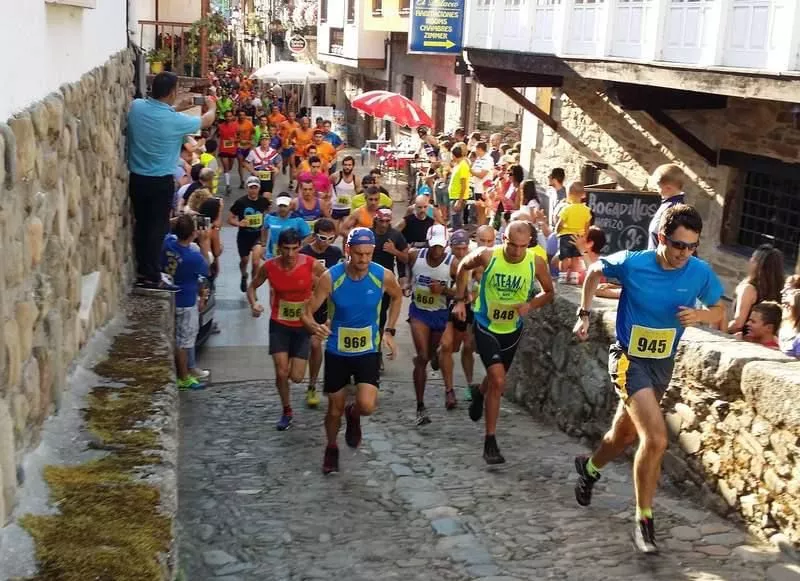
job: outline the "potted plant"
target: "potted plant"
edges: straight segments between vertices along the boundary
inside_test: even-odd
[[[163,49],[152,48],[147,54],[146,59],[150,66],[151,73],[158,74],[164,70],[164,63],[168,60],[170,55]]]

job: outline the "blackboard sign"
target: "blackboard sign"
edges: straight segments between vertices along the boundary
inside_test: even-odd
[[[661,202],[659,194],[630,191],[594,189],[586,188],[586,203],[590,208],[594,218],[594,225],[602,229],[606,235],[607,244],[602,254],[609,254],[622,250],[643,250],[647,248],[648,242],[648,227]]]

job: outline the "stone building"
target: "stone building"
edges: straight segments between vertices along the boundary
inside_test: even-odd
[[[557,2],[469,4],[465,34],[465,56],[474,74],[484,85],[499,88],[525,108],[522,162],[542,186],[551,168],[564,166],[569,180],[582,177],[591,183],[615,183],[618,188],[633,192],[651,187],[647,178],[660,163],[676,163],[685,170],[687,199],[701,211],[705,224],[701,256],[709,260],[725,281],[728,293],[744,274],[750,252],[761,243],[772,243],[783,251],[788,270],[798,265],[800,232],[800,6],[777,0],[668,0],[613,2],[576,0],[568,3]]]
[[[128,49],[128,9],[126,1],[61,0],[54,2],[21,2],[3,16],[0,45],[7,44],[4,54],[13,55],[35,38],[37,50],[27,52],[24,59],[7,58],[8,81],[0,94],[0,252],[0,496],[0,526],[6,523],[14,506],[16,491],[23,481],[22,456],[38,444],[43,420],[58,409],[70,365],[93,332],[118,311],[132,275],[131,220],[128,210],[124,131],[127,107],[133,95],[134,79],[133,53]]]

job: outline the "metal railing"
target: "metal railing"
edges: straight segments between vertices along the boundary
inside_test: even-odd
[[[206,57],[201,49],[201,40],[198,33],[196,38],[192,38],[192,23],[186,23],[162,21],[139,20],[139,45],[147,52],[153,49],[161,49],[165,54],[164,70],[171,71],[180,76],[195,77],[202,77],[203,61]]]
[[[344,30],[340,28],[330,28],[330,47],[329,54],[336,55],[343,55],[344,51]]]

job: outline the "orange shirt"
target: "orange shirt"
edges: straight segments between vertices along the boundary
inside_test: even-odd
[[[281,113],[279,112],[277,113],[268,115],[267,119],[269,124],[278,126],[278,127],[288,119]]]
[[[315,144],[317,149],[317,154],[324,163],[324,164],[329,166],[336,157],[337,153],[335,148],[330,143],[326,141],[322,141],[321,143]]]
[[[292,122],[286,119],[279,127],[280,136],[281,136],[284,148],[291,148],[291,137],[293,131],[300,128],[300,123],[296,121]]]
[[[373,227],[374,217],[375,213],[370,213],[366,206],[362,206],[364,207],[359,208],[356,222],[357,226],[362,227],[371,228]]]
[[[305,172],[310,172],[311,170],[310,165],[307,159],[304,159],[297,168],[300,173]],[[329,168],[329,164],[325,160],[321,159],[321,172],[326,173]]]
[[[250,149],[252,146],[252,142],[255,128],[252,122],[248,118],[243,122],[238,122],[238,129],[239,147],[245,149]]]
[[[311,128],[304,130],[301,128],[297,128],[294,133],[294,145],[296,149],[296,154],[301,156],[305,155],[305,151],[308,145],[312,143],[313,139],[313,135],[315,130]]]

